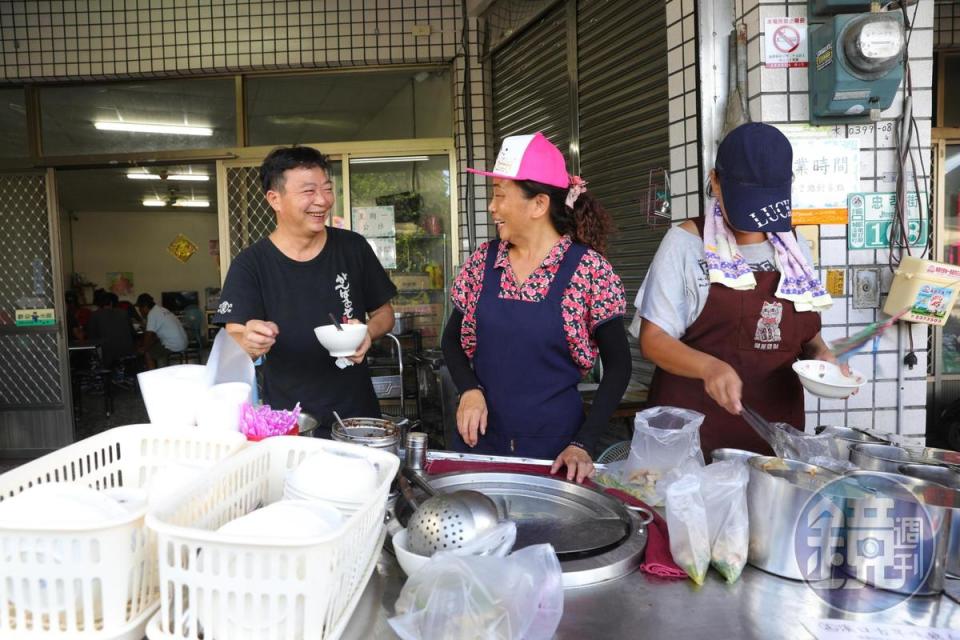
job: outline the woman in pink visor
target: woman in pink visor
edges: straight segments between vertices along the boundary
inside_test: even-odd
[[[568,175],[562,153],[540,133],[505,138],[493,171],[467,171],[492,177],[493,191],[489,212],[499,237],[480,246],[467,261],[453,284],[452,298],[455,308],[443,332],[442,345],[446,363],[461,395],[457,415],[458,435],[450,447],[458,451],[553,459],[553,473],[566,466],[566,477],[581,482],[593,473],[592,452],[630,379],[631,359],[622,318],[626,309],[623,285],[603,255],[612,220],[587,190],[584,180]],[[589,414],[585,416],[577,384],[600,356],[605,372]]]

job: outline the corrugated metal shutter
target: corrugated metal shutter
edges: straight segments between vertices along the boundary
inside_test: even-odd
[[[493,123],[495,142],[497,149],[504,137],[541,131],[567,155],[570,142],[569,86],[566,58],[566,7],[562,3],[492,55],[492,69]]]
[[[628,316],[632,316],[632,302],[667,226],[647,225],[645,202],[650,169],[669,167],[668,140],[666,36],[662,3],[627,0],[581,0],[578,4],[578,82],[581,174],[589,181],[591,191],[610,212],[619,230],[608,250],[608,256],[624,283],[628,297]],[[653,369],[651,364],[642,360],[634,343],[634,380],[648,382]]]

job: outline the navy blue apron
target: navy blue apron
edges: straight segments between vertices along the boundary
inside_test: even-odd
[[[574,242],[567,250],[545,298],[538,303],[500,298],[502,269],[494,268],[500,241],[495,239],[488,248],[482,288],[477,308],[477,345],[472,362],[477,377],[484,390],[488,413],[486,434],[480,436],[477,447],[469,448],[457,433],[453,447],[456,451],[553,459],[569,445],[584,420],[582,401],[576,386],[581,378],[581,371],[571,358],[563,321],[561,298],[587,248]]]

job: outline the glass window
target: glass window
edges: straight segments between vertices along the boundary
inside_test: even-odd
[[[12,88],[8,89],[0,89],[0,158],[24,158],[29,156],[25,102],[25,91],[21,88]]]
[[[942,237],[944,261],[951,264],[960,264],[960,145],[947,145],[943,170],[944,181],[943,233]],[[943,373],[950,374],[960,374],[960,305],[955,305],[942,333],[943,337],[942,353]]]
[[[245,94],[248,129],[249,145],[301,144],[343,141],[443,137],[452,136],[452,104],[450,79],[447,71],[408,71],[253,77],[246,80]]]
[[[231,147],[236,146],[236,126],[234,80],[229,78],[203,78],[53,87],[40,87],[43,155],[75,155]]]
[[[446,310],[447,293],[445,288],[451,267],[450,225],[451,195],[449,157],[443,155],[378,158],[350,158],[351,228],[367,237],[399,290],[393,304],[396,311],[414,314],[412,325],[421,332],[424,345],[431,347],[438,345]]]

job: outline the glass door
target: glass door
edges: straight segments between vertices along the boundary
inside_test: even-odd
[[[952,264],[960,264],[960,144],[952,143],[942,143],[942,153],[939,154],[940,174],[940,234],[937,242],[944,262]],[[938,373],[946,375],[960,375],[960,306],[955,306],[948,321],[939,333],[938,347],[940,365]]]
[[[451,272],[451,193],[450,158],[448,154],[375,157],[349,157],[350,228],[365,236],[372,246],[399,290],[392,304],[397,312],[410,314],[408,322],[419,334],[424,348],[437,348],[446,313],[448,296],[446,288]]]

